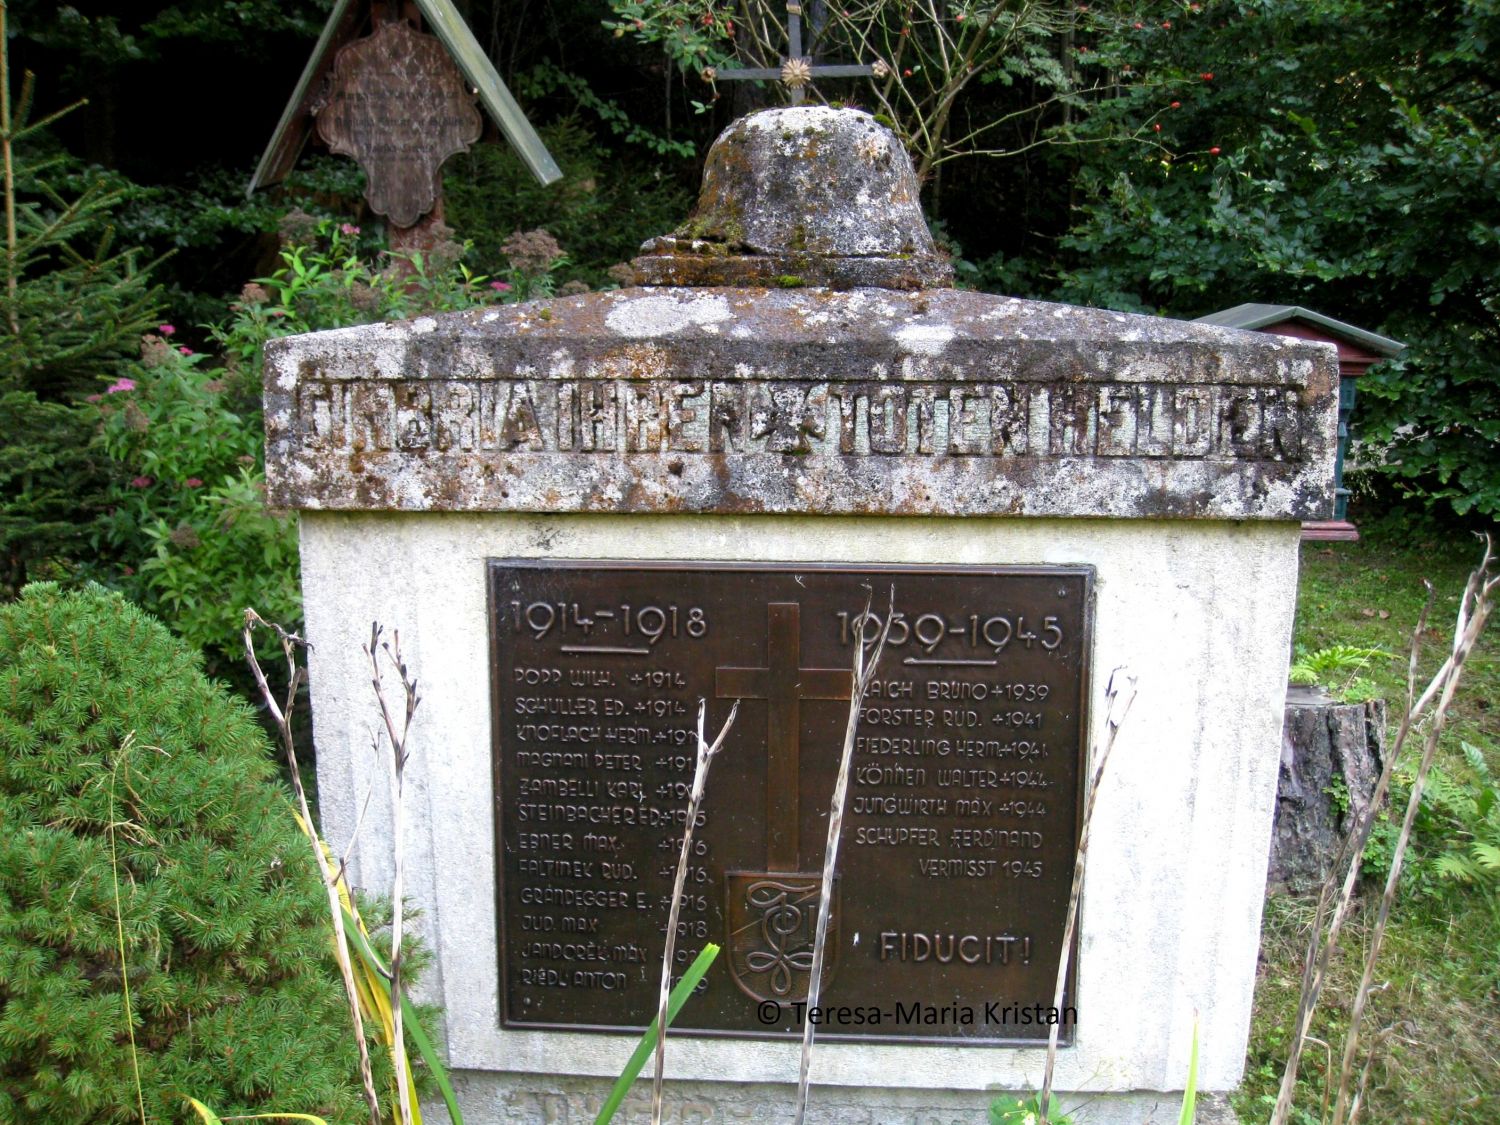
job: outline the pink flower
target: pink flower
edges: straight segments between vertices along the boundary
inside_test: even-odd
[[[97,403],[101,401],[103,396],[99,394],[93,394],[86,397],[86,401],[90,403]]]
[[[130,391],[135,389],[136,385],[133,380],[126,378],[121,378],[106,388],[106,393],[111,394]]]
[[[184,482],[184,486],[191,489],[200,487],[203,483],[202,479],[195,477],[189,477]]]
[[[163,324],[158,326],[158,332],[165,336],[169,336],[175,334],[176,330],[175,326],[168,324]]]
[[[152,478],[148,476],[138,476],[132,479],[130,483],[132,487],[143,489],[149,487],[154,483]]]
[[[506,292],[511,290],[512,286],[508,283],[501,281],[492,281],[489,287],[498,292]]]
[[[180,346],[178,350],[183,356],[190,356],[194,354],[193,350],[185,346]]]
[[[343,223],[339,229],[342,234],[351,236],[359,234],[361,230],[359,226],[349,223]]]

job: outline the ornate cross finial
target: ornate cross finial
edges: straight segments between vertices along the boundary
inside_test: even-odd
[[[876,75],[874,66],[861,64],[837,65],[814,65],[811,58],[803,55],[801,27],[802,4],[796,0],[787,3],[788,31],[788,56],[779,68],[735,68],[716,72],[714,78],[728,80],[758,79],[779,81],[790,90],[792,105],[803,105],[805,88],[817,77],[859,77]]]

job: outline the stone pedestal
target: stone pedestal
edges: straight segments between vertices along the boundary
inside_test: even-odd
[[[1175,1120],[1196,1019],[1200,1028],[1199,1090],[1224,1093],[1240,1080],[1248,1028],[1278,763],[1301,522],[1331,511],[1336,369],[1332,348],[1251,333],[934,288],[943,267],[914,233],[910,247],[841,236],[870,228],[835,211],[916,208],[909,167],[865,114],[813,109],[758,119],[737,159],[771,162],[742,176],[750,184],[819,182],[854,161],[869,167],[794,221],[725,225],[735,213],[794,206],[798,192],[734,201],[706,188],[699,223],[648,247],[637,268],[661,285],[292,338],[267,347],[268,478],[273,502],[302,510],[303,573],[324,827],[340,852],[382,770],[369,752],[369,676],[360,649],[372,618],[399,630],[425,699],[412,744],[407,883],[436,961],[423,986],[443,1006],[448,1057],[473,1098],[470,1121],[581,1121],[634,1046],[629,1036],[583,1027],[502,1024],[514,983],[502,979],[496,884],[514,857],[497,847],[496,819],[522,815],[495,762],[528,749],[500,736],[492,671],[553,611],[486,600],[490,559],[538,568],[550,560],[655,561],[669,590],[672,563],[776,564],[789,578],[827,563],[956,569],[1066,567],[1088,574],[1093,599],[1084,706],[1069,719],[1083,736],[1046,752],[1078,756],[1104,738],[1105,684],[1123,666],[1140,684],[1098,800],[1077,945],[1076,1034],[1057,1062],[1060,1100],[1096,1125]],[[979,1121],[995,1091],[1033,1092],[1042,1078],[1043,1049],[960,1032],[943,1042],[823,1041],[813,1056],[812,1121]],[[677,1120],[786,1120],[798,1071],[798,1041],[757,1031],[751,1009],[729,1034],[673,1036],[666,1063]],[[888,707],[861,727],[940,756],[966,733],[935,709]],[[839,933],[839,982],[860,982],[856,1003],[883,1002],[881,933]],[[351,869],[362,886],[388,886],[390,813],[377,782]],[[997,864],[960,865],[961,834],[919,838],[929,854],[963,877],[975,901],[1010,901]],[[577,817],[627,814],[588,796],[603,779],[566,758],[526,779],[570,796]],[[526,885],[543,926],[554,887],[622,891],[583,862]],[[965,645],[974,606],[955,606],[922,651],[896,655],[889,677],[911,677],[954,627]],[[1009,691],[1000,646],[952,663],[954,681]],[[717,792],[709,779],[709,815],[762,816],[763,793]],[[725,862],[709,868],[702,918],[715,940],[729,940],[718,908]],[[921,890],[892,905],[892,929],[917,931],[930,922]],[[1042,809],[1030,829],[1067,844],[1076,822]],[[957,797],[1034,796],[998,774]],[[540,946],[533,977],[554,984],[575,968]],[[654,997],[655,970],[645,959],[618,983]],[[789,261],[806,267],[797,286],[758,284]],[[576,710],[595,698],[580,689],[536,704]],[[868,823],[911,828],[896,802]],[[996,908],[995,933],[1027,923]],[[981,810],[975,827],[1016,827]],[[676,721],[645,726],[648,735],[675,734]],[[801,627],[839,631],[832,615]]]

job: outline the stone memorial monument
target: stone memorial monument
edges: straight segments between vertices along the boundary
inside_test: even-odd
[[[445,1008],[445,1038],[469,1121],[590,1121],[653,1008],[700,698],[715,730],[737,698],[740,716],[710,776],[677,936],[680,958],[713,941],[725,951],[678,1019],[667,1056],[670,1117],[695,1121],[787,1119],[794,1089],[828,806],[851,688],[851,653],[890,615],[889,648],[860,713],[813,1069],[813,1120],[980,1121],[994,1090],[1035,1091],[1050,1022],[1063,1024],[1057,1088],[1081,1121],[1127,1125],[1166,1118],[1185,1082],[1196,1019],[1201,1043],[1200,1090],[1231,1090],[1244,1063],[1276,780],[1301,520],[1325,517],[1332,502],[1337,370],[1333,349],[1288,338],[957,291],[925,228],[908,159],[891,134],[862,112],[800,106],[741,119],[713,147],[695,216],[643,249],[635,288],[284,339],[267,348],[268,473],[272,503],[298,509],[324,831],[342,849],[381,767],[370,752],[371,700],[361,644],[373,618],[398,629],[425,697],[411,764],[407,883],[437,960],[424,985]],[[1073,972],[1060,1012],[1050,1009],[1090,751],[1100,741],[1103,684],[1122,665],[1139,677],[1139,696],[1115,746],[1097,808]],[[378,784],[352,859],[356,881],[386,885],[389,815]],[[873,589],[880,622],[860,616]]]

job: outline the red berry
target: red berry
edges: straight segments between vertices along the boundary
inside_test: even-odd
[[[1140,22],[1137,22],[1133,24],[1135,30],[1140,30],[1144,28],[1144,24]]]
[[[1156,133],[1161,131],[1161,127],[1160,123],[1153,124],[1153,129]]]
[[[1174,101],[1170,103],[1170,108],[1175,109],[1182,107],[1180,101]]]
[[[1172,25],[1170,21],[1165,21],[1160,25],[1164,29],[1171,29]]]
[[[1214,78],[1214,74],[1211,72],[1204,72],[1200,74],[1200,78],[1204,81],[1210,81]]]
[[[1213,155],[1217,155],[1221,153],[1220,147],[1216,146],[1210,148],[1209,152]]]

